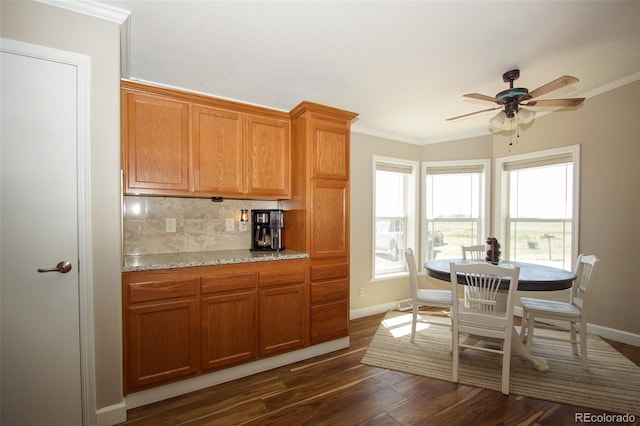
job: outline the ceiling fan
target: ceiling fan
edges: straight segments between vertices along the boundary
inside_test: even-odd
[[[476,93],[465,94],[464,97],[495,103],[499,106],[478,111],[453,117],[446,119],[449,121],[485,112],[500,109],[504,109],[490,120],[490,127],[492,131],[497,132],[505,129],[505,124],[509,123],[513,124],[513,118],[517,119],[517,124],[525,124],[533,119],[535,113],[522,107],[560,107],[569,106],[574,107],[580,105],[586,98],[579,98],[535,100],[533,99],[579,81],[575,76],[562,76],[530,92],[527,88],[514,88],[514,81],[520,77],[520,69],[513,69],[503,73],[503,81],[509,83],[509,88],[500,92],[493,97]]]

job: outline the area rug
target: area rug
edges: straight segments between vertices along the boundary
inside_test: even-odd
[[[531,364],[516,354],[511,354],[510,393],[523,396],[614,413],[640,415],[640,368],[597,336],[588,336],[588,349],[589,371],[583,371],[579,356],[573,355],[570,343],[544,339],[535,339],[531,347],[532,355],[544,357],[548,362],[550,369],[545,372],[536,371]],[[443,317],[422,315],[430,324],[419,323],[415,343],[410,343],[411,313],[389,311],[382,322],[361,362],[369,365],[452,382],[451,330],[447,325],[450,319]],[[459,384],[500,391],[501,369],[498,355],[475,350],[466,350],[461,353],[459,368]],[[553,330],[541,330],[537,333],[557,336],[565,333]]]

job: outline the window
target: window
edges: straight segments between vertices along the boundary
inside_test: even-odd
[[[476,160],[459,162],[434,162],[424,164],[425,188],[423,247],[426,261],[441,258],[462,258],[461,246],[468,245],[484,244],[489,233],[489,184],[490,160]]]
[[[515,261],[521,261],[557,267],[568,270],[572,270],[572,261],[577,255],[577,240],[578,172],[579,146],[498,159],[497,164],[501,172],[498,181],[501,195],[497,211],[501,212],[499,226],[501,237],[502,258]]]
[[[395,276],[408,273],[404,258],[404,249],[408,247],[415,247],[416,239],[416,198],[417,194],[416,186],[418,163],[411,161],[381,157],[376,156],[373,160],[374,180],[374,197],[375,217],[373,233],[373,278],[377,279]]]

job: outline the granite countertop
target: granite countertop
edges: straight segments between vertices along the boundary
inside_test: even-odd
[[[145,271],[149,270],[168,269],[203,266],[243,263],[308,258],[309,254],[290,250],[285,250],[278,252],[256,252],[245,249],[237,250],[226,250],[202,252],[180,253],[153,254],[135,255],[128,255],[124,257],[123,272]]]

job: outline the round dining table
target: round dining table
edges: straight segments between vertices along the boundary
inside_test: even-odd
[[[518,291],[553,291],[569,289],[577,276],[572,272],[557,268],[523,262],[500,261],[500,266],[512,265],[520,267],[518,286]],[[424,266],[429,276],[441,280],[450,282],[450,263],[467,263],[478,262],[478,260],[448,259],[425,261]],[[512,350],[532,363],[536,370],[545,371],[549,369],[546,359],[531,354],[520,339],[519,335],[514,328],[512,332]],[[470,335],[466,340],[466,344],[473,344],[477,339]],[[501,286],[504,290],[508,290],[509,280],[503,280]],[[457,282],[465,285],[465,276],[457,276]]]
[[[553,267],[523,262],[507,261],[502,261],[498,264],[503,267],[508,265],[520,267],[520,271],[518,287],[518,291],[551,291],[569,289],[577,276],[572,272]],[[449,259],[439,259],[425,262],[424,265],[428,275],[434,278],[446,281],[450,281],[450,263],[458,263],[467,264],[479,261],[477,260]],[[502,289],[508,289],[509,282],[506,279],[501,285]],[[459,284],[464,284],[464,277],[460,276],[458,279]]]

